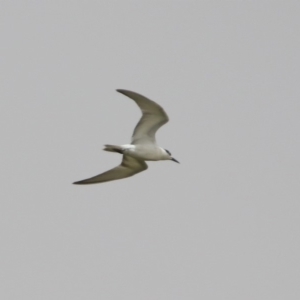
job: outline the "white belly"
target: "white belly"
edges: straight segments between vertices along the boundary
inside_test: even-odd
[[[128,155],[132,157],[144,160],[153,161],[162,160],[164,159],[163,154],[161,148],[155,145],[124,145],[124,154]]]

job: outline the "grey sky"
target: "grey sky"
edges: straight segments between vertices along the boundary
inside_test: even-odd
[[[300,299],[299,180],[300,76],[300,5],[298,1],[1,1],[0,8],[1,140],[1,196],[0,298],[30,300],[51,299],[94,300],[136,299],[209,300],[255,300]],[[114,91],[118,88],[134,90],[163,105],[171,120],[157,134],[158,143],[170,151],[182,164],[167,162],[150,162],[148,171],[128,179],[91,186],[73,186],[71,182],[95,175],[120,163],[120,155],[102,152],[103,144],[127,144],[141,113],[132,101]]]

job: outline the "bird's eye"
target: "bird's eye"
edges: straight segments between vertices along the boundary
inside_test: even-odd
[[[165,149],[165,150],[171,157],[171,154],[169,150]]]

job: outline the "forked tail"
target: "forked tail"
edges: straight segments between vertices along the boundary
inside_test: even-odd
[[[106,147],[102,150],[110,152],[116,152],[122,154],[123,154],[123,151],[121,146],[113,145],[103,145]]]

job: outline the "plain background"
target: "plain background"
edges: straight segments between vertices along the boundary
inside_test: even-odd
[[[1,196],[0,298],[8,300],[73,299],[109,300],[120,299],[193,300],[204,299],[255,300],[300,299],[299,178],[300,80],[300,1],[42,1],[0,1],[1,143],[0,151],[1,169]],[[114,91],[118,88],[136,91],[160,103],[170,116],[170,122],[157,133],[158,144],[170,151],[182,164],[170,162],[150,162],[147,171],[129,179],[91,186],[74,186],[72,182],[96,175],[120,163],[120,155],[102,151],[103,144],[127,144],[141,113],[132,100]]]

